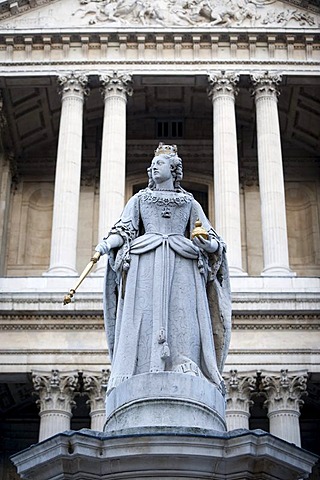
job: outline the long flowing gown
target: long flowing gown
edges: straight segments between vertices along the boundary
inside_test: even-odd
[[[108,388],[109,391],[132,376],[149,372],[170,371],[202,376],[219,386],[221,385],[221,373],[228,348],[230,337],[231,309],[229,280],[225,256],[225,245],[212,228],[201,207],[189,192],[182,191],[160,191],[147,188],[134,195],[127,204],[119,220],[109,234],[119,233],[125,241],[122,247],[111,252],[106,272],[104,302],[104,313],[112,370]],[[211,237],[218,241],[219,247],[215,254],[208,255],[196,247],[190,239],[190,233],[199,218]]]

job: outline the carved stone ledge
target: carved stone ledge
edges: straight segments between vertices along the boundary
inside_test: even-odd
[[[19,314],[2,313],[0,316],[0,331],[71,331],[104,330],[102,314],[98,313],[86,314],[79,314],[75,315],[56,313],[58,314],[45,314],[41,313],[37,314],[33,313],[28,314],[24,313]]]

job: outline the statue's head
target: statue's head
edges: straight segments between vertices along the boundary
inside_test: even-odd
[[[180,182],[183,177],[183,172],[182,161],[180,157],[178,157],[177,150],[177,145],[166,145],[161,142],[160,141],[159,145],[155,151],[155,158],[160,156],[164,158],[169,162],[173,180],[175,190],[180,188]],[[152,177],[152,171],[150,166],[147,170],[149,179],[149,186],[150,190],[155,188],[155,183]]]

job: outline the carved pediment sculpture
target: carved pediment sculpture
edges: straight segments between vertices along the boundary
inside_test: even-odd
[[[305,8],[296,5],[299,0],[292,1],[286,0],[281,1],[273,0],[159,0],[155,2],[148,0],[62,0],[55,2],[48,0],[40,6],[43,0],[39,0],[32,9],[29,4],[23,5],[14,12],[4,10],[0,15],[0,24],[6,28],[23,28],[27,26],[38,27],[73,27],[102,25],[108,27],[128,27],[133,26],[138,28],[155,27],[220,27],[234,28],[241,26],[253,27],[257,26],[288,27],[315,27],[319,25],[320,19],[320,8],[315,7]],[[19,2],[14,3],[19,6]],[[14,18],[11,13],[15,13]]]

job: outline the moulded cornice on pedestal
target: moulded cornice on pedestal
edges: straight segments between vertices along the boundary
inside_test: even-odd
[[[11,457],[19,473],[24,479],[45,480],[52,478],[70,479],[78,478],[79,474],[87,479],[105,479],[112,480],[118,478],[120,473],[123,479],[137,479],[142,477],[148,479],[186,479],[213,479],[224,480],[231,477],[235,480],[244,478],[257,479],[263,477],[264,479],[295,480],[311,472],[312,467],[318,457],[260,430],[249,431],[242,429],[226,433],[220,433],[198,429],[163,429],[159,428],[129,429],[114,437],[88,430],[64,432]]]

